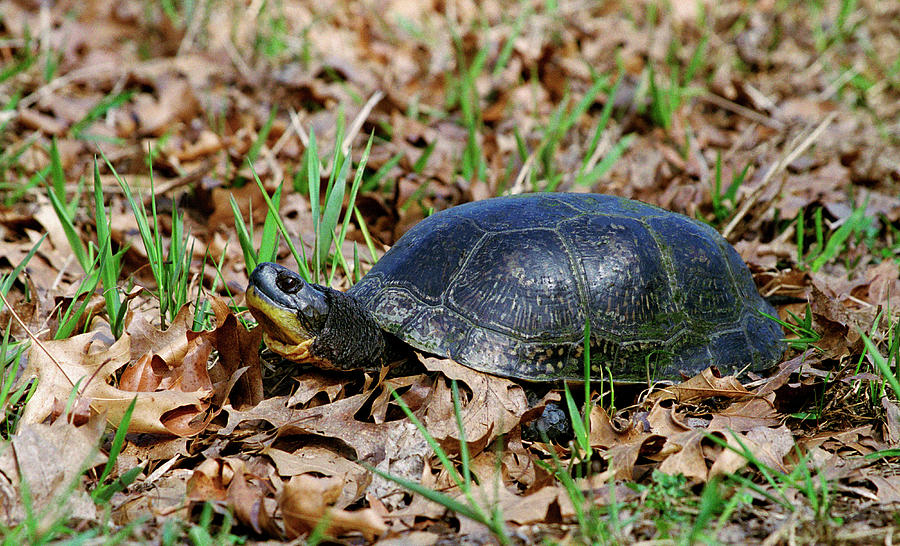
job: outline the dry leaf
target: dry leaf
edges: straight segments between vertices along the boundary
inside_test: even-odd
[[[258,350],[263,331],[260,327],[249,331],[239,323],[236,317],[220,298],[214,298],[211,303],[216,314],[218,324],[214,334],[215,347],[219,354],[219,363],[224,370],[227,377],[231,377],[239,368],[247,367],[246,372],[241,375],[229,394],[233,405],[239,408],[243,406],[256,406],[263,398],[263,387],[261,367]]]
[[[786,417],[778,412],[774,406],[775,393],[771,393],[765,397],[757,397],[736,401],[721,411],[714,414],[708,428],[711,431],[731,429],[738,432],[742,432],[761,427],[773,427],[782,423]]]
[[[96,416],[83,426],[75,426],[60,418],[52,424],[23,423],[9,441],[0,443],[0,497],[5,508],[0,514],[5,526],[15,526],[25,518],[27,513],[37,514],[39,528],[45,530],[60,517],[67,516],[88,520],[96,518],[96,507],[81,485],[79,477],[85,470],[104,463],[107,458],[96,450],[105,427],[105,420],[100,416]],[[31,505],[26,509],[20,489],[22,482],[27,483]]]
[[[707,368],[697,375],[682,383],[670,386],[651,395],[650,399],[657,397],[664,396],[664,392],[673,393],[679,402],[686,403],[715,396],[730,398],[740,398],[749,394],[748,390],[733,376],[720,377],[711,368]]]
[[[605,409],[598,405],[594,405],[591,409],[590,420],[590,445],[593,447],[604,447],[608,448],[619,444],[630,443],[646,433],[637,426],[634,421],[628,421],[626,426],[622,431],[614,426]]]
[[[37,385],[23,412],[21,423],[41,423],[49,416],[55,400],[66,400],[77,384],[80,396],[89,399],[95,412],[104,413],[111,423],[118,424],[133,399],[137,400],[129,425],[130,431],[162,434],[192,434],[200,431],[196,429],[184,431],[182,426],[168,425],[167,418],[170,413],[183,408],[195,415],[206,409],[211,390],[184,392],[173,390],[150,392],[136,392],[119,389],[109,383],[114,372],[129,362],[131,336],[126,333],[109,348],[95,343],[96,333],[88,333],[63,340],[42,342],[43,348],[34,344],[29,352],[28,364],[20,381],[37,378]]]
[[[774,470],[787,473],[788,470],[784,463],[784,457],[793,449],[794,443],[793,434],[783,425],[777,428],[761,427],[748,431],[745,435],[740,435],[732,431],[725,432],[725,439],[730,449],[723,450],[710,469],[709,476],[712,477],[735,472],[744,466],[748,461],[742,454],[747,450],[762,463]]]
[[[896,447],[900,441],[900,407],[894,402],[885,397],[881,399],[882,406],[885,411],[885,441],[892,447]]]
[[[337,478],[317,478],[307,474],[292,477],[285,485],[278,499],[278,505],[284,521],[286,534],[290,538],[296,538],[312,530],[325,517],[329,523],[326,532],[334,536],[350,532],[359,532],[368,540],[373,540],[387,531],[387,527],[381,518],[371,509],[364,509],[352,512],[334,508],[330,506],[339,498],[342,486],[342,480]]]
[[[460,400],[463,410],[463,425],[467,441],[472,444],[484,446],[494,437],[508,432],[518,425],[528,406],[523,390],[519,385],[507,379],[482,373],[456,363],[448,359],[426,358],[421,362],[430,372],[439,371],[447,377],[462,382],[472,390],[472,397],[468,400]],[[458,441],[459,433],[454,412],[451,391],[448,386],[438,383],[426,413],[424,423],[433,436],[440,441],[450,438]],[[453,443],[443,442],[445,448],[455,451]]]
[[[343,480],[344,486],[340,497],[335,503],[336,507],[343,508],[363,497],[372,479],[372,474],[366,469],[336,452],[320,446],[307,445],[291,453],[275,448],[265,448],[262,453],[270,458],[274,464],[279,475],[285,477],[292,477],[300,474],[314,473],[327,477],[336,477]]]
[[[900,503],[900,476],[896,475],[890,475],[886,476],[871,474],[865,477],[877,487],[877,498],[879,504],[891,504]]]

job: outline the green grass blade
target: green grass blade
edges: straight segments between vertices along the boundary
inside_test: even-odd
[[[871,356],[876,366],[881,374],[886,380],[893,391],[896,398],[900,399],[900,382],[891,367],[888,361],[880,352],[877,347],[868,335],[864,331],[858,330],[865,344],[866,349]]]
[[[50,191],[54,192],[61,202],[65,202],[66,192],[65,185],[66,181],[56,138],[51,139],[50,156]],[[74,212],[70,207],[67,211],[70,218]]]
[[[116,108],[129,101],[134,94],[134,90],[128,90],[117,94],[105,97],[102,99],[93,107],[89,111],[83,118],[70,127],[70,134],[76,139],[81,138],[83,131],[94,122],[104,116],[107,112]]]
[[[277,114],[277,106],[273,105],[270,109],[269,115],[267,119],[247,153],[247,160],[251,163],[255,163],[258,158],[263,145],[265,144],[274,122]]]
[[[564,382],[564,396],[571,423],[576,441],[583,457],[590,449],[588,433],[580,412],[569,389],[567,382]]]
[[[317,264],[324,264],[334,241],[335,231],[345,195],[348,175],[351,161],[347,157],[341,164],[339,173],[326,198],[326,205],[319,223],[316,241],[316,258]],[[340,247],[335,251],[340,254]]]
[[[467,484],[471,484],[471,476],[469,464],[469,452],[465,433],[465,429],[462,415],[458,384],[454,378],[451,382],[451,390],[454,408],[454,413],[459,434],[460,456],[461,464],[463,472],[463,481]]]
[[[608,125],[615,103],[616,98],[623,80],[624,70],[620,68],[619,72],[602,110],[598,124],[579,170],[579,178],[587,166],[596,149]]]
[[[362,193],[373,191],[379,187],[381,180],[385,178],[390,171],[392,169],[397,166],[404,156],[402,153],[397,153],[389,159],[369,178],[365,181],[361,188]]]
[[[468,505],[461,502],[445,494],[428,488],[416,482],[398,476],[394,476],[386,472],[380,470],[365,463],[361,463],[370,471],[407,489],[443,506],[449,510],[480,523],[490,525],[490,519],[485,518],[477,511]]]
[[[316,138],[314,129],[310,129],[309,142],[307,149],[304,155],[304,161],[307,167],[307,188],[308,188],[313,226],[314,234],[318,229],[320,201],[321,168]]]
[[[279,238],[277,220],[274,218],[278,213],[269,208],[264,221],[263,230],[259,252],[258,253],[259,261],[274,261],[277,257]],[[280,211],[280,205],[283,183],[279,184],[271,198],[275,211]]]
[[[20,262],[17,266],[0,281],[0,292],[6,295],[15,281],[36,253],[43,242],[49,234],[45,233],[40,238],[31,248],[24,258]],[[2,308],[4,304],[0,303],[0,308]]]
[[[160,250],[149,224],[147,213],[142,201],[135,199],[130,187],[119,175],[109,160],[101,150],[101,153],[107,166],[110,170],[123,192],[135,218],[153,276],[158,286],[163,286],[164,282],[162,277],[161,266],[162,259]]]
[[[116,433],[111,444],[107,460],[98,482],[103,484],[115,468],[117,458],[125,442],[125,438],[127,434],[130,421],[137,402],[137,396],[135,396],[125,411],[121,420],[117,427]],[[115,491],[107,486],[102,485],[95,489],[91,494],[94,501],[98,503],[108,502],[110,498]],[[141,467],[137,467],[130,470],[142,471]]]
[[[234,220],[235,229],[242,252],[244,256],[245,266],[248,272],[253,271],[260,262],[259,256],[254,247],[252,237],[252,213],[251,216],[251,226],[249,230],[247,225],[244,220],[238,204],[233,195],[229,197]]]
[[[340,231],[336,240],[335,249],[336,255],[340,256],[340,262],[342,265],[347,279],[353,279],[352,273],[349,269],[344,259],[342,252],[342,248],[355,206],[355,201],[362,182],[365,166],[368,160],[375,135],[371,135],[356,170],[356,174],[352,183],[346,206]],[[336,272],[336,268],[332,267],[328,283],[330,286]]]
[[[95,291],[101,280],[101,276],[98,271],[83,278],[70,305],[66,309],[64,313],[59,317],[57,330],[54,335],[54,339],[65,339],[71,336],[90,302],[90,297]],[[95,266],[99,261],[99,254],[94,263]],[[84,296],[79,305],[78,303],[80,296]]]
[[[65,200],[65,179],[62,168],[60,155],[54,141],[51,145],[50,154],[50,179],[47,183],[49,199],[63,230],[70,247],[76,259],[86,274],[91,274],[90,265],[93,260],[74,224],[75,211]],[[77,207],[77,199],[73,199],[73,204]]]
[[[98,241],[99,275],[102,281],[104,298],[106,302],[106,309],[113,335],[117,338],[121,335],[123,324],[118,320],[122,314],[122,301],[119,296],[117,282],[121,273],[121,267],[119,261],[112,252],[110,225],[111,220],[108,216],[104,205],[102,185],[99,172],[98,164],[95,157],[94,164],[94,189],[95,223]]]
[[[374,242],[369,232],[364,218],[358,208],[354,206],[354,213],[361,231],[372,260],[372,264],[377,263],[378,257]]]
[[[829,237],[828,241],[823,251],[813,262],[811,266],[811,271],[816,272],[824,265],[839,253],[847,239],[856,231],[863,231],[865,227],[862,225],[865,219],[866,203],[855,209],[842,225]]]
[[[438,457],[442,465],[459,488],[463,489],[467,486],[446,453],[440,446],[427,430],[421,422],[412,412],[400,396],[392,389],[391,394],[395,401],[400,407],[404,413],[423,435],[426,441]]]
[[[251,168],[255,180],[266,203],[271,217],[278,227],[279,232],[286,242],[293,256],[298,264],[299,274],[308,282],[313,282],[307,265],[307,261],[305,251],[305,245],[301,234],[296,234],[299,240],[302,255],[298,253],[290,235],[281,218],[277,207],[266,191],[261,181],[256,174],[251,164]]]
[[[609,152],[590,172],[576,178],[575,185],[587,186],[591,186],[607,173],[630,146],[635,137],[635,133],[630,133],[625,135],[613,146]]]
[[[420,174],[423,172],[428,160],[432,154],[435,149],[438,140],[434,140],[428,144],[414,164],[413,166],[413,170],[416,174]]]

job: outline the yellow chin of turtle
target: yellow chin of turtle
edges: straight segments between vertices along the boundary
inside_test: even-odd
[[[263,338],[266,344],[271,350],[284,358],[294,362],[310,364],[320,368],[331,369],[339,369],[328,360],[315,357],[310,353],[310,347],[316,338],[311,338],[296,344],[286,343],[275,338],[264,332]]]

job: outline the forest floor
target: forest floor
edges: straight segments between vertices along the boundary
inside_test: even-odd
[[[6,0],[0,18],[0,291],[3,295],[0,400],[0,533],[9,544],[71,540],[79,543],[230,544],[284,540],[350,543],[892,543],[900,533],[900,4],[893,0],[598,2],[566,1],[268,1]],[[253,264],[272,259],[336,289],[347,289],[410,227],[434,211],[494,196],[539,191],[596,192],[637,199],[702,220],[723,234],[749,266],[760,292],[777,307],[789,345],[779,366],[728,377],[712,367],[680,384],[596,385],[584,427],[571,442],[523,440],[521,426],[531,418],[522,385],[422,354],[406,374],[337,373],[284,363],[263,347],[243,296]]]

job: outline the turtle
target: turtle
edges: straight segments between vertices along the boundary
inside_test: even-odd
[[[777,312],[758,292],[748,268],[733,247],[711,226],[686,216],[635,200],[602,194],[540,193],[491,198],[451,207],[425,218],[405,233],[363,277],[346,292],[307,282],[296,272],[274,263],[260,263],[250,275],[245,301],[262,328],[267,346],[287,359],[336,370],[376,370],[409,348],[448,358],[481,372],[531,382],[583,381],[586,376],[623,383],[683,379],[713,365],[725,373],[764,369],[778,362],[784,350],[781,327],[773,320]]]

